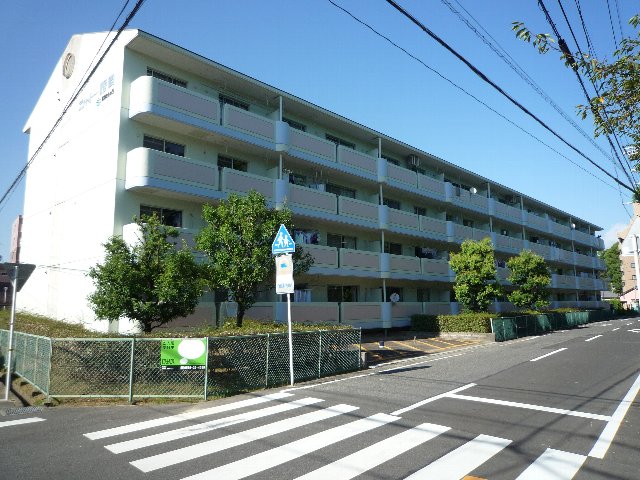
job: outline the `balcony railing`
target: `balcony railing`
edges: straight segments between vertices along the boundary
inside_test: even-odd
[[[374,157],[365,153],[360,152],[353,149],[342,146],[337,146],[337,153],[338,163],[351,167],[353,167],[373,175],[377,175],[377,157]]]
[[[263,195],[269,201],[274,198],[274,179],[226,168],[223,168],[221,178],[221,189],[226,192],[230,192],[242,194],[246,194],[253,190],[255,190]]]
[[[548,232],[548,221],[546,217],[542,217],[535,214],[531,212],[527,212],[527,220],[526,225],[530,227],[541,231]]]
[[[576,276],[566,275],[552,274],[552,288],[564,289],[568,289],[575,290],[577,286],[576,280]]]
[[[490,215],[492,215],[511,221],[511,222],[521,224],[522,218],[521,209],[500,202],[494,199],[489,199],[489,211]]]
[[[389,163],[387,163],[387,177],[389,180],[393,180],[397,182],[402,183],[411,187],[418,187],[418,174],[411,170]]]
[[[421,259],[417,257],[406,256],[400,255],[396,255],[390,254],[389,259],[390,271],[394,272],[414,274],[419,275],[422,273],[421,266]]]
[[[337,214],[337,195],[315,189],[297,185],[289,184],[289,201],[292,207],[295,206],[299,206],[308,209],[315,210],[331,214]]]
[[[142,76],[131,82],[130,91],[129,116],[135,118],[154,111],[154,106],[160,110],[171,111],[218,125],[220,121],[219,116],[220,109],[218,100],[163,81],[150,76]]]
[[[338,211],[341,216],[351,217],[356,219],[370,221],[378,223],[378,205],[373,203],[341,196],[338,199]]]
[[[265,117],[225,103],[223,115],[223,126],[248,133],[253,136],[256,136],[269,141],[275,141],[275,121]]]
[[[336,160],[336,147],[335,143],[329,141],[296,129],[290,128],[289,135],[290,146],[302,152],[316,156],[335,162]],[[295,155],[295,151],[290,151],[291,155]]]
[[[496,250],[510,252],[515,253],[519,253],[524,247],[524,243],[522,239],[517,238],[498,234],[494,234],[495,246]]]
[[[310,253],[314,259],[314,266],[329,268],[339,268],[338,249],[334,247],[310,244],[304,244],[303,246],[304,250]]]
[[[445,194],[445,182],[425,175],[419,174],[418,177],[418,188],[421,190],[425,190],[436,195],[441,198],[444,198]]]
[[[388,209],[388,223],[390,226],[394,226],[406,229],[415,230],[420,230],[420,217],[417,215],[410,212],[407,212],[395,209]]]
[[[211,194],[218,190],[218,167],[212,164],[162,152],[150,149],[139,147],[128,152],[126,168],[125,189],[136,189],[148,187],[156,189],[161,188],[188,194],[203,195]]]

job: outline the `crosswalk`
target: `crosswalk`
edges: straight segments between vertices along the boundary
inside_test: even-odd
[[[263,478],[274,478],[273,471],[286,471],[286,477],[298,480],[370,478],[381,478],[375,470],[393,462],[405,465],[402,477],[413,480],[431,479],[458,480],[472,473],[510,447],[511,440],[482,434],[465,441],[448,426],[426,423],[411,425],[398,415],[381,413],[366,416],[358,415],[358,407],[346,404],[327,405],[323,399],[311,397],[296,398],[292,393],[278,393],[87,433],[85,437],[100,444],[114,455],[124,454],[131,466],[144,473],[163,471],[170,478],[185,480]],[[569,480],[577,473],[586,459],[583,455],[548,448],[517,475],[516,480]],[[334,455],[318,467],[321,450],[329,448],[344,454]],[[348,446],[351,440],[356,448]],[[305,458],[314,458],[307,464]]]

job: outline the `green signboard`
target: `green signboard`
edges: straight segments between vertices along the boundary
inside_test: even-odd
[[[183,370],[205,370],[207,353],[207,346],[206,339],[167,339],[161,341],[161,345],[160,364],[162,369]]]

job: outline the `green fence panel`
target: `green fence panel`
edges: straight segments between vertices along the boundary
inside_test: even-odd
[[[518,330],[515,318],[504,317],[500,318],[491,318],[493,332],[495,336],[495,341],[505,341],[514,339],[518,338]]]
[[[13,352],[12,363],[12,372],[20,376],[46,394],[49,390],[49,373],[51,350],[51,342],[50,338],[16,332],[14,332]],[[0,333],[0,364],[4,367],[8,355],[9,339],[9,332],[3,329]]]
[[[552,330],[551,319],[550,321],[549,315],[545,314],[540,314],[535,316],[536,320],[537,329],[537,333],[548,332]]]

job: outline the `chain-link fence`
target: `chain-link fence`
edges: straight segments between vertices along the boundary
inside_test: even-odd
[[[203,365],[169,367],[161,363],[162,351],[168,339],[106,338],[49,338],[15,333],[14,342],[15,372],[50,396],[67,397],[208,397],[288,384],[290,380],[288,334],[275,334],[229,337],[214,337],[201,340],[206,347]],[[294,380],[299,381],[360,369],[360,329],[346,330],[302,332],[293,333]],[[8,345],[8,331],[0,331],[0,358],[3,364]]]
[[[572,328],[592,322],[614,318],[616,317],[615,313],[605,310],[595,310],[591,311],[570,312],[558,313],[552,313],[537,315],[526,315],[513,317],[491,318],[491,325],[496,341],[504,341],[532,335],[537,335],[549,331]]]

